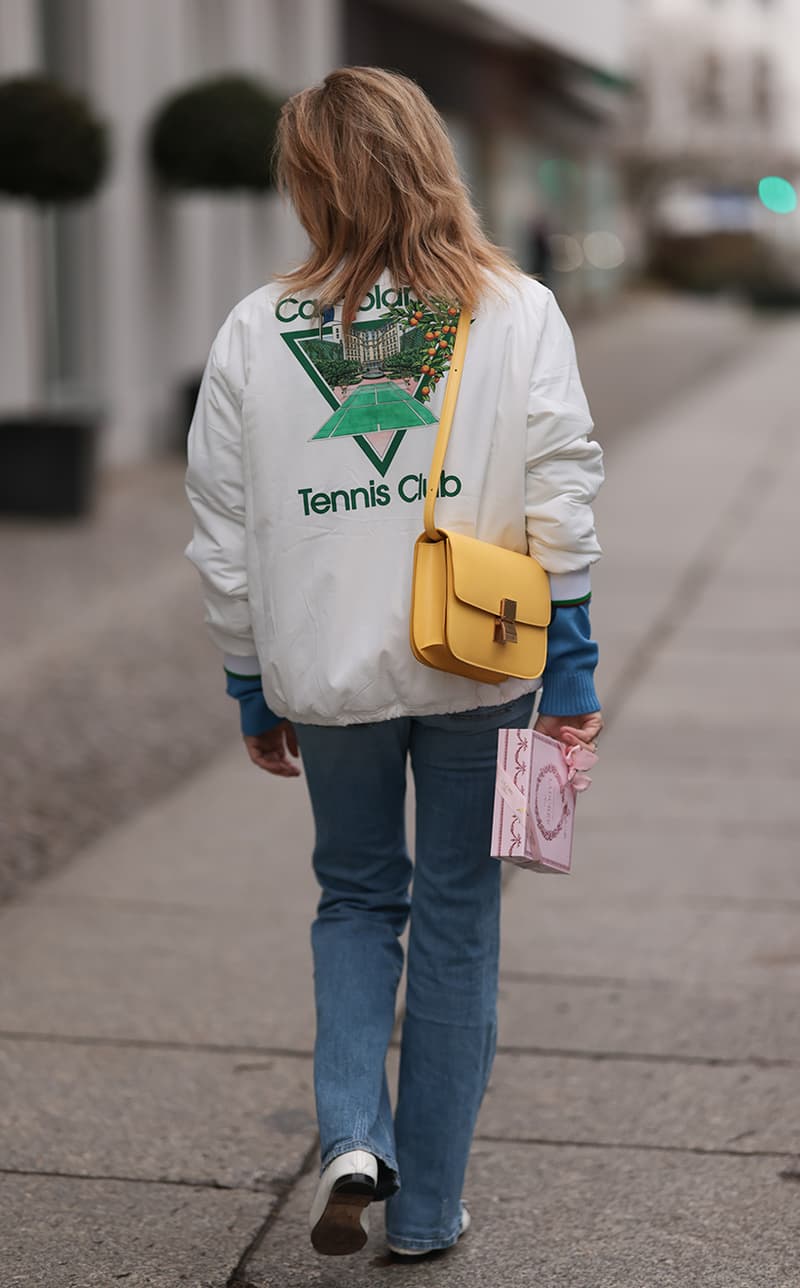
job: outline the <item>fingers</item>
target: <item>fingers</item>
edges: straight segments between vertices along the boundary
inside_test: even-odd
[[[274,775],[285,777],[300,777],[300,768],[287,756],[287,750],[297,756],[297,741],[292,726],[285,722],[268,733],[256,736],[245,736],[244,741],[251,762],[259,768]]]
[[[563,729],[561,735],[561,739],[568,747],[575,746],[585,747],[595,751],[596,743],[594,739],[587,738],[586,736],[575,731],[567,729]]]
[[[288,778],[300,777],[300,770],[288,761],[285,760],[280,762],[264,763],[261,767],[273,775]]]
[[[258,767],[274,775],[284,777],[300,777],[300,769],[288,759],[284,753],[279,751],[262,752],[250,757]]]
[[[603,727],[602,718],[599,713],[585,718],[580,725],[564,725],[561,730],[561,738],[570,745],[583,745],[595,752],[597,745],[597,739]]]
[[[589,730],[581,730],[568,727],[564,727],[561,732],[561,736],[563,740],[572,744],[580,744],[590,746],[596,742],[596,733]]]
[[[603,721],[600,713],[594,713],[584,718],[566,722],[566,727],[583,738],[590,738],[598,736],[603,727]]]

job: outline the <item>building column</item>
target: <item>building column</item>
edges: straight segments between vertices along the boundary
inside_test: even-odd
[[[147,458],[158,441],[173,366],[168,321],[173,282],[164,261],[167,216],[161,199],[154,188],[146,154],[146,130],[163,95],[181,79],[182,2],[174,0],[167,7],[155,0],[137,0],[136,4],[109,5],[106,0],[87,0],[90,50],[89,91],[110,123],[113,145],[112,173],[98,200],[97,274],[99,287],[100,359],[98,366],[105,380],[99,395],[110,413],[103,446],[107,463],[124,464]]]
[[[4,337],[0,349],[0,407],[24,409],[33,405],[42,395],[43,336],[44,330],[39,222],[37,212],[27,203],[0,197],[0,333]],[[34,71],[40,64],[39,35],[37,25],[37,7],[33,0],[3,0],[0,4],[0,78]]]

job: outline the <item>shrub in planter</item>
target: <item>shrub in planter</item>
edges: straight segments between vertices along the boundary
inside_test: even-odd
[[[53,205],[87,199],[99,188],[106,170],[108,155],[105,127],[93,114],[85,99],[46,76],[26,75],[0,82],[0,195],[35,202],[44,222],[51,217]],[[63,410],[45,407],[22,413],[0,413],[0,510],[16,513],[80,515],[91,506],[96,472],[96,441],[101,417],[94,408]],[[51,254],[45,254],[46,318],[53,317],[55,306],[55,273]]]
[[[256,81],[240,75],[226,75],[199,83],[171,97],[158,112],[151,127],[150,154],[155,173],[166,187],[181,190],[228,192],[237,191],[264,192],[272,186],[271,156],[281,103]]]
[[[8,195],[29,199],[44,205],[81,200],[92,195],[101,183],[107,164],[106,134],[103,125],[93,116],[87,103],[82,97],[45,76],[31,75],[0,82],[0,191]]]
[[[271,160],[281,102],[264,87],[250,77],[228,74],[197,83],[171,96],[158,111],[150,129],[149,150],[154,173],[165,188],[175,192],[202,192],[224,194],[243,192],[259,195],[271,189],[273,180]],[[175,437],[175,450],[185,451],[185,439],[197,397],[201,375],[194,371],[181,380],[177,394],[178,414]]]

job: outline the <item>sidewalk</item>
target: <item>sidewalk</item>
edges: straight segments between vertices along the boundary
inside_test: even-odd
[[[104,478],[96,513],[81,524],[0,519],[0,539],[5,555],[0,570],[0,724],[13,733],[0,748],[0,903],[38,876],[55,870],[112,828],[141,812],[211,759],[230,734],[230,704],[219,682],[219,656],[203,632],[196,574],[182,555],[190,534],[190,516],[183,489],[184,463],[176,459],[158,461]],[[746,345],[762,341],[763,323],[747,310],[726,300],[700,299],[640,290],[631,294],[613,316],[585,321],[577,327],[581,363],[601,442],[613,449],[654,403],[665,406],[722,364],[734,364]]]
[[[237,745],[160,804],[115,830],[0,916],[0,1081],[7,1090],[0,1113],[0,1255],[4,1288],[109,1288],[213,1288],[372,1288],[378,1283],[509,1288],[796,1288],[800,1210],[800,884],[797,872],[800,601],[796,557],[800,464],[795,385],[800,325],[792,320],[770,334],[737,368],[696,387],[642,424],[613,453],[598,515],[606,554],[595,579],[594,622],[603,647],[602,685],[609,721],[593,789],[581,802],[575,873],[563,881],[514,872],[505,899],[500,1045],[465,1191],[475,1228],[449,1256],[409,1267],[386,1258],[377,1209],[370,1246],[358,1259],[318,1259],[307,1244],[306,1215],[317,1172],[311,1086],[311,986],[307,928],[316,898],[308,861],[312,830],[302,787],[252,772]]]

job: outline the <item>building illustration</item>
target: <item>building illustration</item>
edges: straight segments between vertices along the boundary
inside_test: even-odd
[[[384,478],[407,430],[433,426],[439,417],[426,405],[450,367],[456,331],[457,305],[443,301],[424,303],[403,298],[380,315],[354,322],[345,333],[337,307],[323,310],[316,326],[298,330],[288,325],[281,337],[332,410],[314,434],[313,441],[349,438],[366,456]]]
[[[344,357],[348,360],[357,362],[365,379],[375,379],[383,376],[387,359],[400,353],[404,328],[402,323],[389,319],[368,327],[352,330],[349,335],[343,338],[340,321],[334,322],[330,340],[342,346]]]

